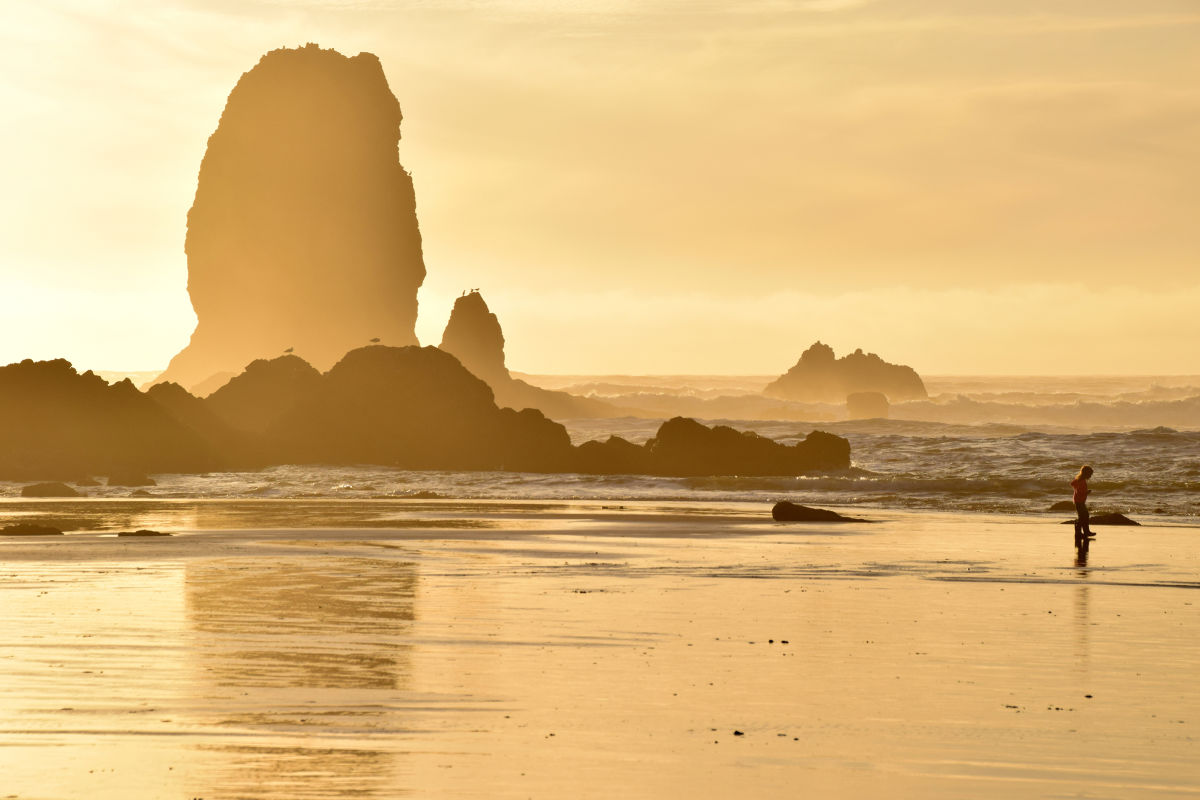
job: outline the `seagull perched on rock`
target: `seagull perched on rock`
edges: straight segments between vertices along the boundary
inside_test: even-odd
[[[293,347],[289,347],[284,350],[284,354],[289,354],[293,353],[294,348]]]
[[[381,339],[377,337],[371,339],[370,342],[374,344],[378,344],[381,340]]]

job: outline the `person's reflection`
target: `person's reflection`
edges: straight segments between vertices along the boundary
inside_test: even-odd
[[[365,736],[403,726],[395,717],[395,692],[408,684],[408,632],[413,618],[417,578],[415,565],[380,559],[344,558],[241,559],[190,563],[186,569],[186,608],[192,634],[197,695],[215,716],[204,721],[228,732],[236,743],[204,747],[216,772],[210,778],[232,796],[293,798],[339,796],[389,796],[392,791],[388,777],[394,753],[361,746]],[[346,747],[313,746],[332,737],[346,742]],[[262,784],[263,775],[270,775],[269,791]]]
[[[1089,547],[1088,539],[1084,538],[1077,547],[1075,560],[1076,574],[1079,579],[1076,583],[1075,606],[1078,669],[1083,676],[1087,674],[1090,662],[1090,630],[1089,599],[1090,587],[1087,582],[1089,575],[1088,563]]]

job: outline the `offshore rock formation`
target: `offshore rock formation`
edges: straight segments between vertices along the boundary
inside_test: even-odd
[[[202,162],[187,231],[188,289],[199,322],[188,346],[176,356],[157,381],[174,381],[189,389],[220,372],[240,373],[250,361],[293,349],[318,369],[328,369],[347,351],[377,338],[390,345],[415,345],[416,293],[425,276],[412,180],[397,160],[401,112],[376,56],[365,52],[351,58],[310,44],[300,49],[278,49],[267,54],[234,86]]]
[[[439,349],[452,355],[473,374],[486,382],[495,390],[497,384],[503,384],[512,380],[505,363],[504,338],[498,318],[490,310],[479,292],[472,290],[455,300]]]
[[[611,417],[622,416],[628,413],[600,400],[544,389],[512,377],[505,364],[504,339],[500,324],[478,291],[474,290],[456,299],[439,348],[454,356],[474,375],[484,380],[493,389],[497,405],[516,409],[535,408],[551,418]]]
[[[808,402],[843,403],[851,393],[868,392],[880,392],[891,402],[926,399],[928,395],[921,378],[911,367],[887,363],[875,353],[865,354],[861,349],[841,358],[836,358],[832,348],[818,341],[805,351],[797,363],[787,372],[764,389],[764,395],[781,399]]]
[[[184,425],[126,380],[111,385],[89,371],[81,375],[64,359],[40,362],[28,360],[0,368],[0,480],[76,480],[93,475],[117,475],[132,472],[195,472],[216,468],[221,462],[205,439]]]
[[[487,470],[648,474],[676,476],[785,475],[849,468],[850,448],[846,439],[817,431],[791,446],[724,426],[708,427],[688,418],[664,421],[655,438],[640,447],[617,437],[572,448],[566,429],[534,409],[498,408],[490,388],[452,356],[436,348],[372,346],[353,350],[325,374],[292,355],[255,363],[209,399],[196,398],[174,382],[156,385],[143,394],[127,380],[111,385],[90,372],[80,375],[65,361],[25,362],[0,368],[0,480],[67,480],[81,485],[90,474],[115,476],[109,483],[154,483],[148,474],[256,468],[285,463],[376,464],[408,469]]]
[[[568,465],[572,450],[565,428],[534,411],[517,412],[496,407],[489,386],[466,370],[455,358],[435,348],[370,346],[350,351],[311,388],[291,380],[279,391],[258,390],[259,396],[270,396],[274,416],[263,414],[263,409],[247,406],[242,416],[229,418],[230,423],[245,430],[252,423],[263,428],[265,449],[274,463],[382,464],[412,469],[435,469],[560,471]]]
[[[666,476],[697,476],[730,475],[749,476],[788,475],[849,469],[850,465],[850,448],[847,439],[819,431],[813,431],[803,440],[789,447],[749,431],[739,431],[727,426],[708,427],[692,419],[677,417],[662,423],[655,437],[640,447],[614,435],[604,442],[587,442],[579,447],[579,472],[602,474],[646,474]]]

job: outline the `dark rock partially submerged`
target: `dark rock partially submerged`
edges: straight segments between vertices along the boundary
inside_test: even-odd
[[[775,521],[786,522],[869,522],[869,520],[844,516],[834,511],[804,506],[781,500],[772,507],[772,516]]]
[[[690,418],[677,417],[663,422],[655,437],[640,447],[614,435],[604,442],[594,441],[583,444],[576,450],[577,471],[594,474],[643,474],[686,477],[691,476],[733,475],[759,476],[786,475],[849,469],[850,449],[847,439],[819,431],[813,431],[804,440],[789,446],[751,432],[720,425],[708,427]]]
[[[1101,514],[1091,515],[1089,521],[1089,526],[1140,526],[1140,523],[1133,520],[1120,513],[1103,513]],[[1062,525],[1072,525],[1077,521],[1074,519],[1062,521]]]
[[[19,523],[0,528],[0,535],[9,536],[32,536],[55,535],[62,535],[63,531],[56,527],[29,523]]]
[[[62,498],[79,497],[84,496],[75,489],[63,483],[57,482],[43,482],[22,487],[21,497],[46,498]]]
[[[1058,501],[1052,504],[1048,510],[1052,512],[1069,511],[1075,511],[1075,506],[1073,501]]]
[[[170,536],[173,534],[145,529],[140,529],[135,531],[126,531],[118,532],[117,537],[161,537]]]

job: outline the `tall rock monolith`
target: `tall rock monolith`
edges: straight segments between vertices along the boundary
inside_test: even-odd
[[[279,49],[266,54],[234,87],[201,164],[196,194],[187,225],[188,291],[199,322],[189,342],[158,379],[193,387],[219,372],[240,373],[249,362],[293,351],[320,370],[328,369],[348,351],[377,339],[390,346],[416,345],[417,292],[425,275],[412,179],[398,160],[401,112],[377,57],[367,52],[351,57],[310,44],[296,49]]]

